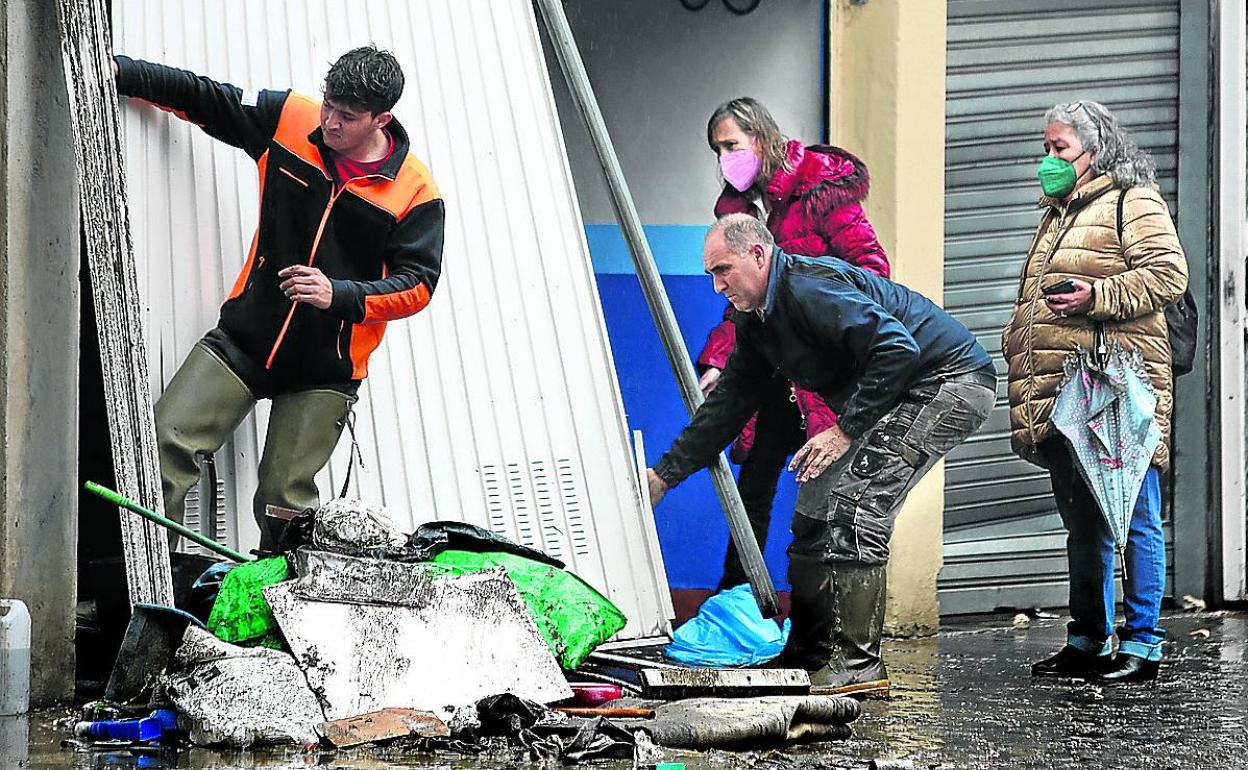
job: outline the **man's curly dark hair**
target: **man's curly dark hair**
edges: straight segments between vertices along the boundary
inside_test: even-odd
[[[323,88],[325,98],[342,106],[378,114],[390,111],[401,96],[404,85],[404,76],[397,60],[392,53],[370,45],[356,48],[342,55],[330,68],[326,75]]]

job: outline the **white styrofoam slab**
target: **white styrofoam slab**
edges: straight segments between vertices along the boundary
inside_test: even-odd
[[[572,696],[560,669],[513,584],[502,569],[431,580],[420,566],[380,562],[392,578],[396,568],[407,567],[413,574],[388,583],[353,579],[350,592],[356,603],[342,602],[343,592],[333,588],[333,575],[320,573],[314,582],[301,579],[266,587],[264,593],[284,635],[330,721],[391,707],[427,710],[444,719],[484,697],[505,692],[545,704]],[[337,601],[322,601],[318,596],[329,596]]]

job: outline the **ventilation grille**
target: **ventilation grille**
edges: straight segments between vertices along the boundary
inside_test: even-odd
[[[225,484],[223,479],[217,478],[215,491],[216,505],[206,510],[201,506],[200,493],[202,485],[197,485],[186,495],[184,522],[185,526],[210,538],[220,544],[227,545],[227,525],[225,513]],[[214,555],[207,548],[183,538],[178,549],[185,552],[207,555]]]
[[[564,458],[556,461],[559,491],[563,501],[573,553],[579,556],[587,556],[591,552],[589,535],[585,520],[586,512],[584,508],[579,475],[574,469],[571,460]]]
[[[485,465],[481,468],[490,528],[493,532],[514,538],[518,543],[541,550],[553,557],[566,560],[570,556],[588,556],[591,552],[589,532],[585,522],[586,508],[582,496],[579,474],[572,460],[562,457],[554,461],[532,460],[527,463],[514,462],[503,465]]]

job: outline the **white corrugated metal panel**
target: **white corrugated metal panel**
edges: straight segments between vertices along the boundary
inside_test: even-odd
[[[1175,211],[1178,126],[1179,0],[1055,0],[1041,4],[1026,0],[949,0],[947,32],[945,306],[974,332],[1004,373],[999,334],[1011,313],[1023,260],[1040,217],[1035,169],[1042,155],[1043,114],[1054,103],[1088,98],[1106,104],[1156,160],[1161,191]],[[981,432],[951,452],[947,465],[943,567],[938,586],[942,613],[986,612],[1001,606],[1025,607],[1065,605],[1067,597],[1065,539],[1046,472],[1019,459],[1011,452],[1003,376],[996,409]],[[1172,526],[1167,522],[1167,548],[1172,540]]]
[[[374,42],[397,53],[407,77],[406,93],[394,111],[412,136],[413,153],[428,163],[448,205],[443,279],[428,311],[389,326],[361,393],[357,426],[365,467],[353,480],[361,496],[382,503],[408,527],[433,519],[466,520],[554,554],[617,603],[630,619],[626,638],[665,630],[672,610],[651,513],[638,493],[618,387],[532,8],[527,0],[317,0],[282,2],[123,0],[114,3],[116,51],[186,68],[245,88],[288,87],[315,96],[330,61],[353,46]],[[257,197],[254,167],[245,155],[154,109],[130,104],[124,118],[137,248],[149,307],[153,387],[158,393],[195,341],[216,321],[218,307],[239,269],[255,224]],[[228,484],[228,510],[235,542],[255,543],[250,502],[267,411],[263,405],[241,429],[219,467]],[[349,441],[344,439],[320,484],[323,495],[332,494],[346,470]]]

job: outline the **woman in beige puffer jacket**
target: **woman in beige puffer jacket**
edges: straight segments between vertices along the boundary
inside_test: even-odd
[[[1164,631],[1156,627],[1165,577],[1164,537],[1160,525],[1160,472],[1168,466],[1172,387],[1171,356],[1164,307],[1182,297],[1187,284],[1186,261],[1166,204],[1157,190],[1153,162],[1130,139],[1107,108],[1093,101],[1054,106],[1046,115],[1045,158],[1039,174],[1046,193],[1039,202],[1044,213],[1023,269],[1013,314],[1002,338],[1007,369],[1013,447],[1020,456],[1049,470],[1058,509],[1068,533],[1071,615],[1066,646],[1057,655],[1033,665],[1033,675],[1093,678],[1103,682],[1149,680],[1157,674]],[[1094,348],[1094,324],[1102,324],[1107,342],[1142,354],[1147,376],[1157,396],[1156,418],[1163,435],[1135,507],[1126,552],[1127,579],[1124,583],[1126,622],[1119,630],[1118,656],[1112,659],[1114,542],[1104,518],[1076,467],[1068,445],[1049,420],[1064,373],[1064,361],[1074,350]],[[1068,279],[1072,288],[1047,296],[1044,291]]]

